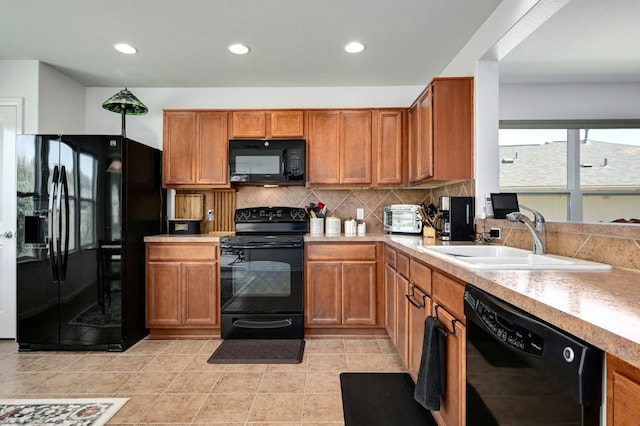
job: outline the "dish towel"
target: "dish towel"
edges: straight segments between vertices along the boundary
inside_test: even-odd
[[[421,404],[424,408],[435,411],[440,409],[441,396],[445,394],[446,376],[445,351],[445,341],[446,335],[444,330],[440,326],[436,317],[430,316],[425,319],[424,328],[425,327],[422,353],[418,376],[414,392],[414,399]]]

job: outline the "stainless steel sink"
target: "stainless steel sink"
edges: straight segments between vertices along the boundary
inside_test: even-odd
[[[479,245],[445,245],[443,246],[418,246],[417,249],[461,266],[473,269],[482,269],[505,270],[509,269],[532,270],[608,270],[612,267],[607,264],[548,254],[540,255],[527,250],[503,246]]]

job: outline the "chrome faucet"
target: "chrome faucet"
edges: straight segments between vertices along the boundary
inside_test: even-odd
[[[520,205],[521,208],[533,213],[534,217],[534,221],[522,213],[520,212],[513,212],[506,215],[507,220],[514,222],[522,222],[530,232],[533,240],[533,250],[534,254],[545,254],[545,218],[538,212],[523,205]]]

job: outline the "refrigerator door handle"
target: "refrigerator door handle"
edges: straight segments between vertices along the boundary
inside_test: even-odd
[[[64,234],[63,238],[64,242],[64,249],[60,251],[61,261],[60,269],[61,277],[61,282],[64,282],[66,278],[68,258],[69,238],[70,231],[69,228],[70,223],[69,208],[69,200],[67,176],[65,166],[61,166],[61,171],[60,175],[61,185],[59,196],[60,201],[64,196]],[[59,218],[61,230],[63,227],[62,220],[62,216]]]
[[[49,222],[50,226],[49,235],[49,253],[53,278],[55,282],[59,282],[59,273],[56,247],[55,216],[55,208],[56,210],[55,200],[58,189],[59,173],[58,165],[54,166],[54,167],[49,198],[49,210],[50,218]]]

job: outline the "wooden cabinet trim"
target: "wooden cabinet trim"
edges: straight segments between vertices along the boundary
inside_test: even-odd
[[[396,269],[396,265],[397,253],[396,251],[385,244],[385,263],[395,270]]]
[[[306,253],[307,259],[312,261],[321,260],[377,260],[377,247],[375,243],[354,243],[350,244],[310,244],[306,246]]]
[[[464,322],[464,296],[465,284],[459,282],[437,271],[432,271],[432,295],[434,302],[444,307],[456,318]]]
[[[201,261],[217,261],[218,257],[219,247],[218,243],[147,243],[147,261],[174,261],[178,260]]]
[[[409,256],[403,254],[398,252],[396,256],[396,268],[397,272],[405,278],[409,279],[410,276],[409,271]]]
[[[432,270],[426,265],[418,261],[411,257],[409,267],[409,275],[412,283],[416,285],[422,289],[426,294],[430,295],[432,292]]]

